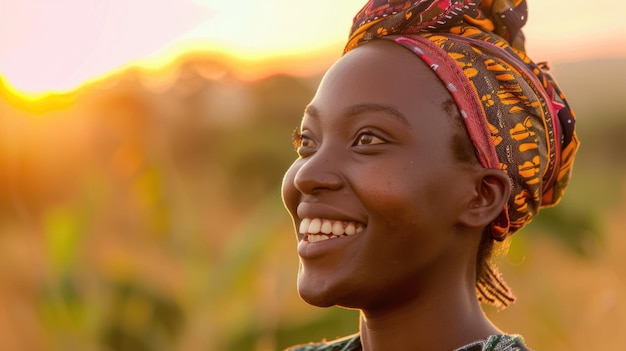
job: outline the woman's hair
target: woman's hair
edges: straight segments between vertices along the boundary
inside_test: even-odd
[[[502,241],[526,225],[542,208],[556,205],[560,200],[568,184],[578,143],[574,129],[575,121],[574,114],[560,89],[543,64],[536,64],[525,54],[522,28],[528,17],[526,0],[370,0],[355,17],[344,53],[373,40],[388,40],[408,49],[429,66],[449,91],[453,99],[443,105],[448,111],[455,105],[461,126],[452,141],[454,154],[460,161],[477,162],[484,167],[502,170],[511,179],[511,194],[502,212],[484,231],[477,259],[477,294],[480,300],[499,306],[506,306],[513,301],[513,296],[492,263],[491,258],[496,241]]]
[[[479,162],[469,136],[455,102],[451,97],[442,103],[442,107],[444,111],[452,120],[454,122],[452,139],[452,143],[451,147],[455,158],[458,161],[471,164],[478,164]]]
[[[477,256],[476,280],[476,291],[479,301],[487,303],[502,308],[506,307],[515,301],[515,297],[510,289],[503,279],[498,269],[493,260],[495,245],[502,244],[495,241],[487,227],[482,235]]]
[[[485,228],[481,235],[476,262],[476,291],[479,301],[487,303],[499,307],[506,307],[516,300],[511,290],[503,279],[494,261],[497,245],[504,245],[495,241],[489,229]],[[451,148],[454,156],[457,161],[471,164],[479,164],[475,151],[454,100],[451,98],[445,100],[442,104],[443,109],[453,122],[453,131]]]

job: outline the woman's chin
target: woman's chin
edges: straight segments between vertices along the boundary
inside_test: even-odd
[[[301,271],[298,276],[298,292],[303,301],[311,305],[318,307],[328,307],[337,305],[341,305],[341,301],[345,301],[345,289],[343,289],[331,279],[328,277],[324,277],[315,275],[307,274]]]
[[[310,305],[323,308],[328,307],[334,306],[337,305],[331,301],[333,300],[326,298],[320,294],[309,294],[306,292],[299,291],[301,292],[299,292],[301,299]]]
[[[358,303],[363,297],[353,292],[361,291],[345,281],[343,284],[336,283],[332,283],[329,279],[323,280],[310,279],[300,275],[298,278],[298,292],[302,300],[313,306],[325,308],[326,307],[337,306],[352,309],[357,309],[360,304]]]
[[[300,279],[298,283],[298,292],[301,298],[307,303],[313,306],[320,307],[328,307],[336,305],[337,301],[336,294],[333,294],[332,290],[327,287],[321,286],[316,284],[312,284],[304,279]]]

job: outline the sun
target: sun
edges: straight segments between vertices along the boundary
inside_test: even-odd
[[[342,44],[346,41],[352,17],[365,4],[366,0],[320,0],[312,2],[297,2],[286,0],[240,0],[235,3],[222,0],[164,0],[156,2],[149,0],[70,0],[58,1],[23,0],[3,2],[3,17],[0,28],[0,82],[9,93],[31,101],[39,100],[49,95],[70,93],[130,67],[138,67],[147,71],[161,69],[190,51],[226,57],[240,77],[250,79],[277,72],[301,74],[324,69],[341,53]],[[553,2],[532,1],[531,15],[525,30],[531,55],[552,61],[581,59],[596,55],[626,56],[624,41],[626,22],[617,18],[618,7],[626,11],[626,5],[615,4],[615,9],[608,14],[588,1],[576,0],[577,5],[555,8]],[[589,50],[574,49],[588,46]]]
[[[0,52],[7,53],[0,56],[0,73],[5,89],[26,99],[37,100],[51,94],[60,94],[74,91],[82,86],[107,77],[131,66],[154,70],[164,66],[190,51],[221,54],[236,59],[244,76],[257,76],[272,69],[280,69],[288,59],[298,59],[319,51],[323,51],[341,41],[346,34],[351,14],[360,6],[361,0],[342,1],[339,5],[329,0],[299,5],[297,11],[291,2],[280,0],[257,1],[241,0],[235,6],[231,2],[208,0],[165,0],[157,2],[146,0],[125,1],[121,0],[67,0],[60,2],[50,2],[35,0],[25,0],[5,3],[0,34]]]

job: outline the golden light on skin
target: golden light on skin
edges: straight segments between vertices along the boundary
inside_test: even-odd
[[[162,70],[190,52],[224,58],[236,77],[248,80],[257,79],[276,73],[303,75],[320,73],[339,57],[354,15],[366,0],[322,0],[295,4],[287,0],[270,0],[266,1],[240,0],[235,5],[222,0],[164,0],[163,5],[153,6],[146,0],[139,0],[133,7],[122,1],[92,0],[91,7],[78,0],[68,0],[54,5],[35,0],[6,3],[3,12],[11,14],[13,8],[22,11],[0,25],[0,52],[12,52],[0,58],[0,83],[12,94],[32,103],[52,94],[68,94],[84,86],[107,78],[133,66],[146,74]],[[563,62],[602,57],[626,57],[626,22],[616,16],[626,12],[626,4],[617,1],[613,4],[605,2],[600,6],[584,0],[555,0],[549,1],[529,0],[530,16],[525,31],[529,56],[538,61]],[[82,7],[81,19],[74,12],[56,12],[55,23],[47,23],[46,11],[62,6]],[[55,32],[57,36],[67,34],[69,38],[49,38],[41,35],[64,21],[74,21],[77,27]],[[164,32],[156,29],[168,27],[177,29]],[[139,44],[147,46],[137,51]],[[45,50],[55,52],[46,56]],[[58,71],[55,76],[48,73]]]

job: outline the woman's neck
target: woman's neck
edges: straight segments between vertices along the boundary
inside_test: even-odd
[[[437,292],[429,297],[417,298],[402,304],[395,304],[391,307],[375,311],[362,309],[360,326],[363,351],[425,350],[432,351],[442,350],[449,351],[492,335],[501,333],[486,317],[480,307],[473,289],[462,288],[458,289],[449,286],[447,290]]]

